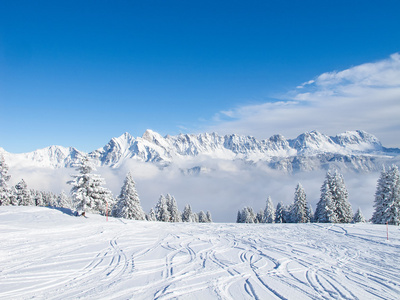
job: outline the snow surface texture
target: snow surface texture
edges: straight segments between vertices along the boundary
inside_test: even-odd
[[[168,223],[133,221],[110,218],[107,223],[105,217],[90,214],[88,218],[70,216],[57,210],[37,207],[0,207],[0,231],[2,238],[0,245],[0,299],[7,299],[177,299],[400,299],[400,266],[399,262],[400,242],[399,227],[389,226],[389,241],[386,241],[386,226],[365,224],[212,224]]]

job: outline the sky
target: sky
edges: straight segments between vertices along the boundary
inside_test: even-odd
[[[0,1],[0,147],[12,153],[27,152],[52,145],[71,146],[88,152],[104,146],[111,138],[128,132],[134,136],[141,136],[147,128],[164,135],[169,134],[210,132],[246,134],[263,139],[279,133],[291,139],[306,131],[315,130],[331,135],[350,130],[365,130],[375,135],[388,147],[400,147],[400,1],[252,1],[152,1],[92,0],[82,1]]]

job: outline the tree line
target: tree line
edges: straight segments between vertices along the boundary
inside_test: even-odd
[[[132,175],[128,173],[124,181],[120,194],[117,198],[113,197],[111,191],[104,187],[105,181],[97,174],[92,172],[96,170],[90,163],[88,157],[83,157],[77,167],[78,174],[74,175],[68,183],[72,186],[70,196],[62,192],[58,195],[50,192],[46,192],[29,189],[23,179],[14,186],[9,186],[10,175],[8,175],[8,168],[2,155],[0,155],[0,205],[48,206],[61,207],[82,212],[88,212],[128,219],[169,222],[199,222],[204,223],[213,222],[210,211],[196,213],[192,211],[191,207],[188,203],[181,214],[179,210],[175,198],[169,194],[160,196],[155,208],[151,208],[148,214],[143,211]],[[360,209],[353,215],[352,207],[348,200],[348,194],[342,173],[328,171],[321,187],[321,195],[314,214],[308,202],[304,188],[300,183],[296,186],[293,204],[285,205],[280,201],[275,209],[271,197],[268,197],[265,208],[256,213],[250,206],[238,211],[236,222],[241,223],[306,223],[310,222],[333,223],[366,222]],[[383,168],[377,183],[374,204],[374,212],[370,222],[377,224],[383,224],[400,225],[400,180],[399,169],[395,164],[387,169]]]
[[[284,205],[281,201],[275,208],[270,197],[268,197],[265,208],[255,213],[252,207],[245,207],[237,213],[237,223],[307,223],[311,222],[326,223],[355,223],[366,222],[366,221],[359,207],[354,215],[352,207],[348,200],[348,192],[344,180],[343,175],[336,171],[332,172],[328,171],[321,187],[321,195],[314,214],[311,206],[307,201],[305,190],[299,182],[295,190],[293,203],[289,205]],[[375,224],[381,224],[400,225],[400,177],[397,165],[393,165],[387,170],[383,169],[378,180],[375,195],[374,206],[375,210],[370,221]]]
[[[64,191],[57,195],[53,193],[28,189],[27,185],[23,179],[17,184],[11,187],[7,184],[11,177],[8,173],[8,167],[5,162],[4,157],[0,154],[0,205],[45,206],[57,207],[70,209],[80,215],[84,212],[95,213],[128,219],[153,221],[172,222],[191,222],[208,223],[212,222],[211,212],[204,213],[202,210],[198,213],[193,212],[189,203],[185,207],[182,214],[179,210],[175,198],[168,194],[166,196],[161,195],[154,209],[152,207],[147,215],[142,208],[134,180],[133,179],[131,173],[127,174],[118,197],[114,198],[110,190],[104,187],[105,181],[97,174],[92,172],[96,170],[87,157],[82,157],[77,167],[78,174],[72,175],[72,180],[67,182],[72,186],[70,196],[67,196]]]

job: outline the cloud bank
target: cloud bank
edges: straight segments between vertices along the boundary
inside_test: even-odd
[[[215,115],[213,124],[207,131],[215,131],[223,134],[234,133],[254,136],[258,138],[266,138],[278,133],[282,134],[289,138],[293,138],[301,133],[312,130],[317,130],[329,135],[333,135],[348,130],[364,130],[377,136],[386,147],[400,147],[400,53],[394,53],[389,58],[376,62],[363,64],[344,70],[324,73],[300,85],[277,101],[277,100],[255,105],[246,105],[237,107],[227,111],[222,111]]]
[[[280,202],[288,205],[294,201],[294,193],[297,183],[301,182],[307,194],[307,199],[311,204],[314,210],[319,199],[321,186],[325,178],[325,171],[302,172],[291,175],[270,169],[262,165],[250,165],[240,161],[229,161],[217,159],[209,159],[205,161],[200,158],[195,158],[191,163],[195,166],[200,161],[204,168],[211,171],[189,175],[182,172],[181,167],[189,167],[189,165],[172,166],[161,170],[152,164],[131,160],[120,168],[98,167],[96,173],[101,175],[106,181],[105,186],[110,189],[116,198],[119,194],[125,177],[128,171],[132,173],[143,208],[147,212],[156,204],[160,195],[169,193],[176,198],[179,207],[182,211],[186,204],[190,204],[195,212],[210,210],[215,222],[235,222],[238,210],[250,205],[257,212],[265,207],[267,197],[271,196],[275,206]],[[9,173],[11,177],[10,184],[15,185],[23,178],[30,188],[58,193],[63,190],[68,194],[71,188],[67,183],[77,171],[71,168],[54,169],[48,168],[29,168],[10,166]],[[354,211],[360,206],[366,218],[370,218],[373,211],[374,194],[379,173],[357,173],[347,172],[344,176],[349,193],[349,199]]]

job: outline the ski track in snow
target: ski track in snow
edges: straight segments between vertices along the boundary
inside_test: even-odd
[[[72,217],[53,209],[30,207],[0,207],[0,231],[2,238],[0,246],[0,299],[326,299],[400,299],[400,227],[390,226],[390,241],[386,242],[386,226],[365,224],[195,224],[176,224],[122,220],[111,218],[106,222],[104,217],[90,214],[88,218]]]

